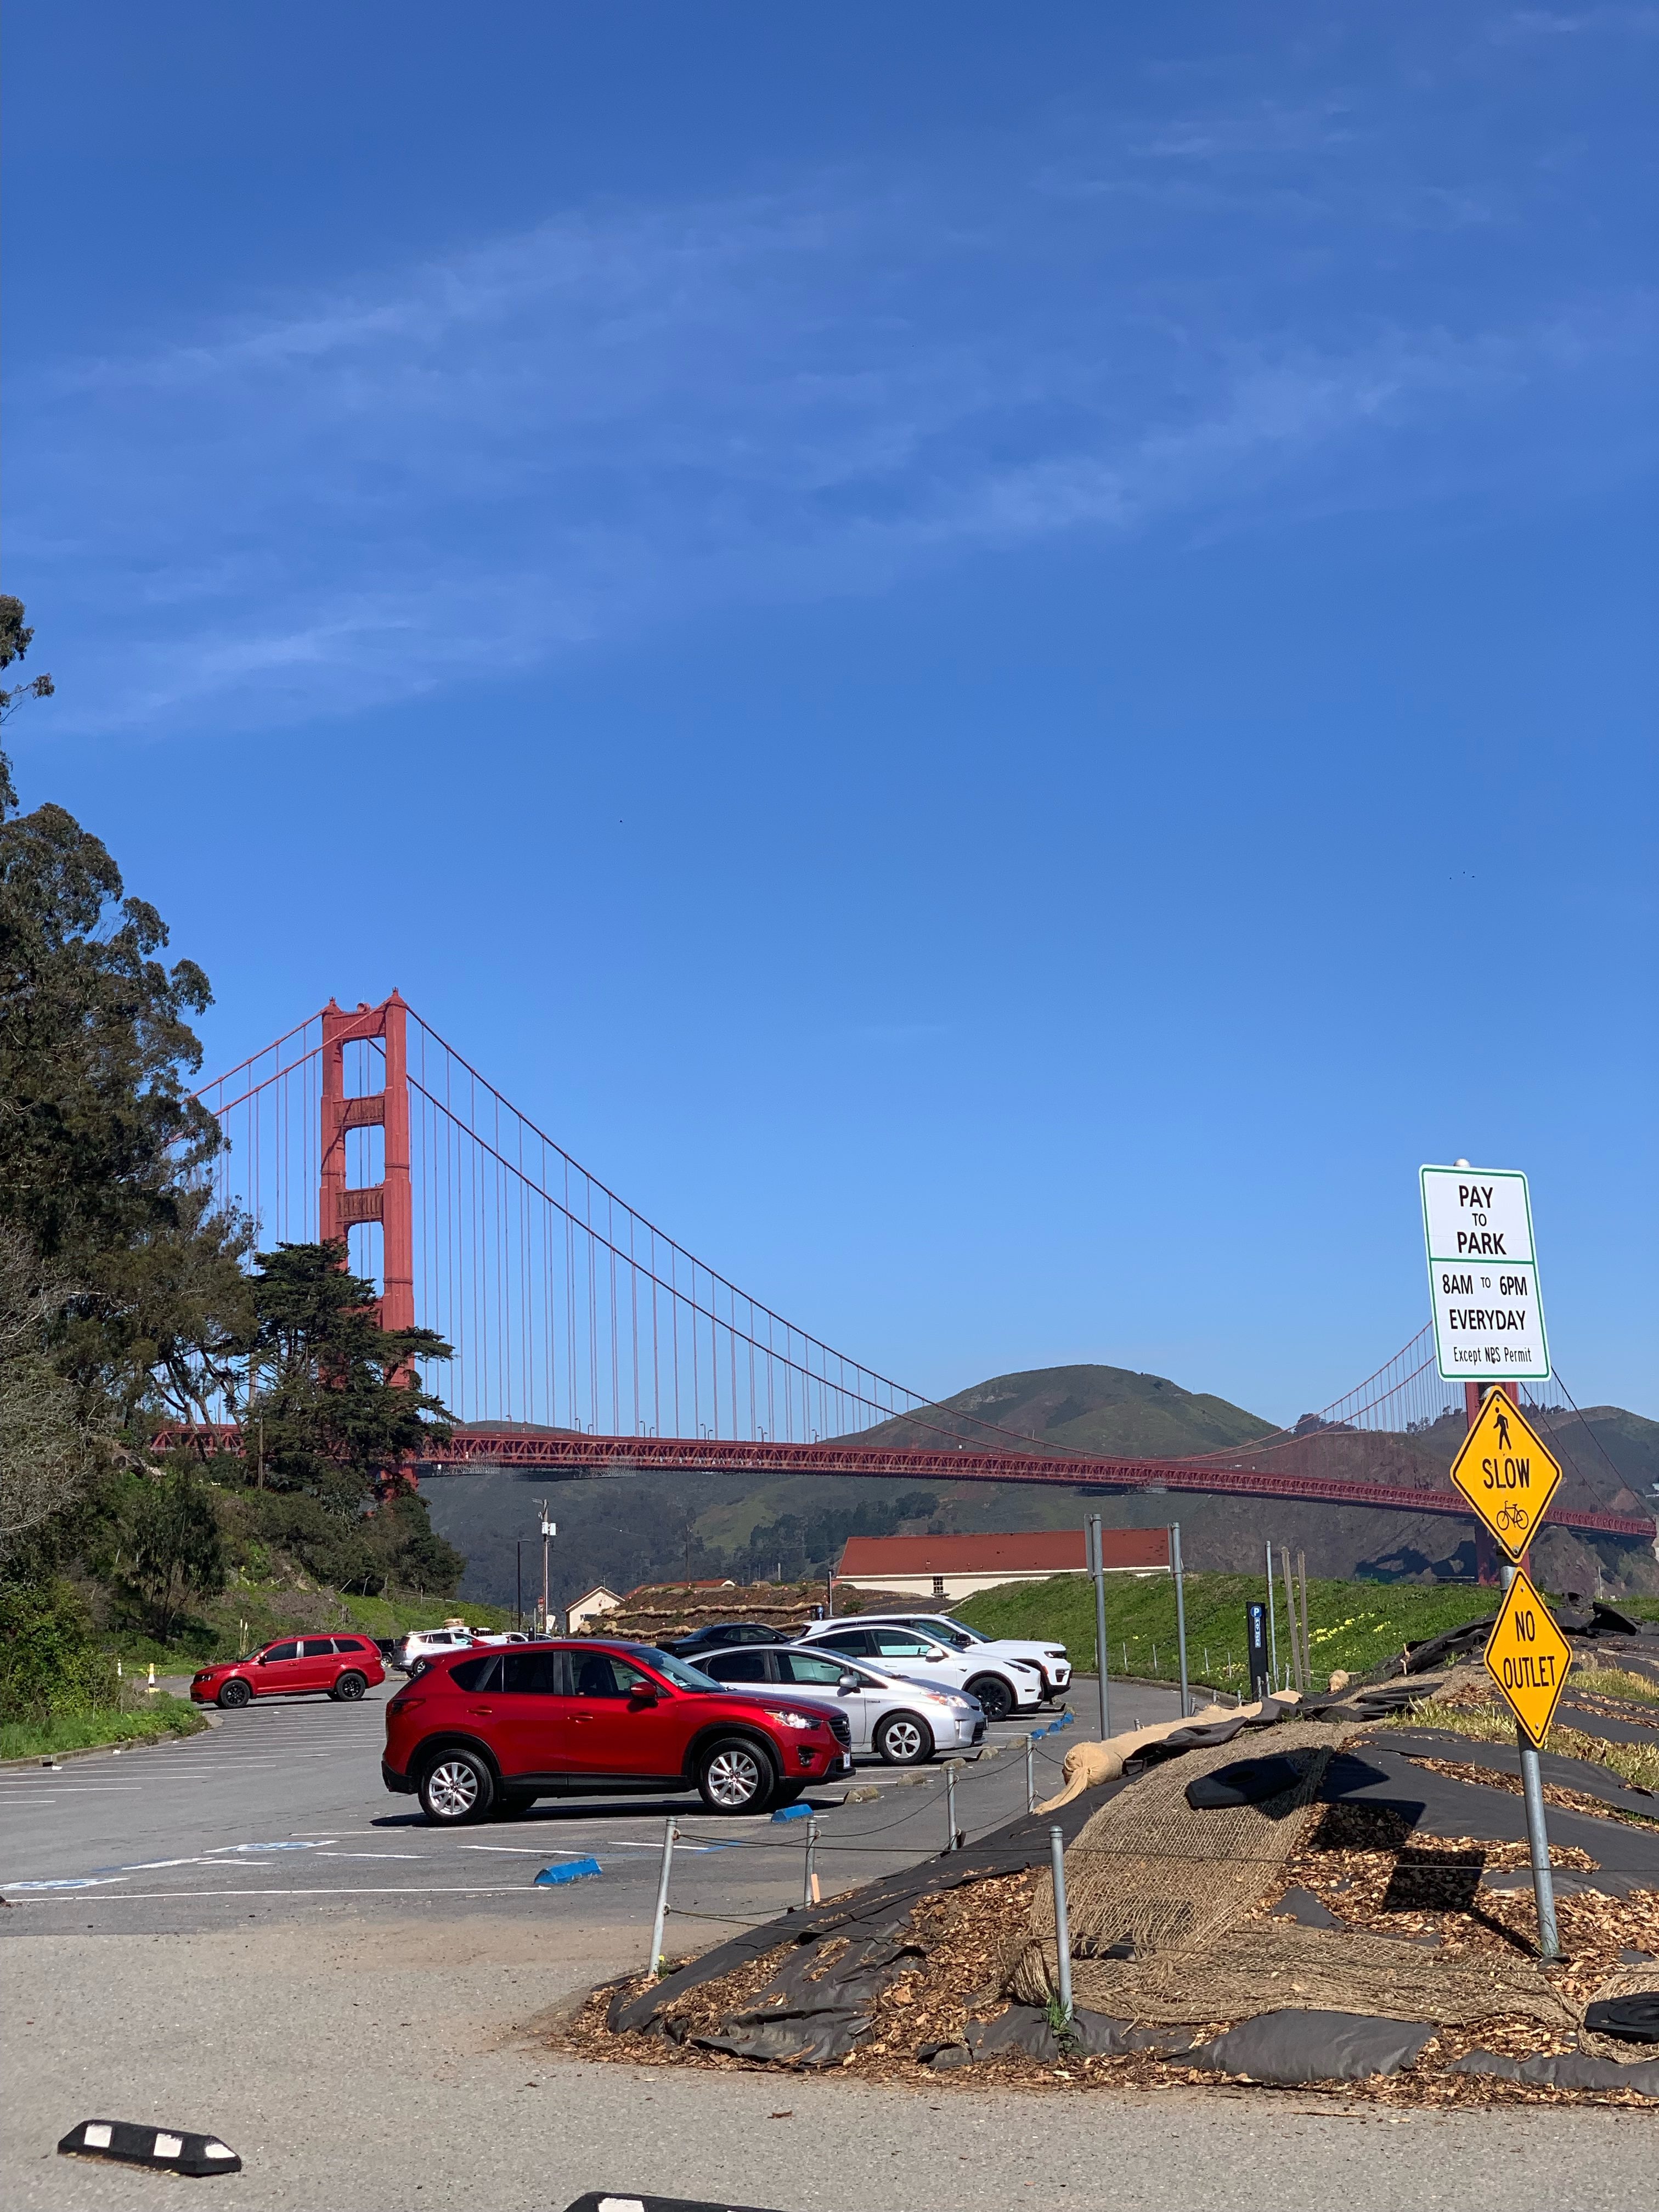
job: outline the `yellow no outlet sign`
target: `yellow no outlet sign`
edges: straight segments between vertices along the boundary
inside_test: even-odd
[[[1571,1659],[1571,1648],[1523,1570],[1516,1570],[1505,1595],[1484,1653],[1486,1668],[1513,1711],[1519,1723],[1534,1746],[1540,1746],[1549,1729]]]

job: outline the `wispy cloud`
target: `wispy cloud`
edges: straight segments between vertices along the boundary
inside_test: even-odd
[[[673,207],[593,209],[311,299],[27,380],[15,403],[29,429],[13,548],[73,601],[90,645],[59,726],[243,726],[380,702],[740,602],[873,590],[941,562],[1078,535],[1239,526],[1300,508],[1432,496],[1473,477],[1516,496],[1516,425],[1575,418],[1587,390],[1623,386],[1652,354],[1653,311],[1639,292],[1584,292],[1545,257],[1524,283],[1460,258],[1471,229],[1518,226],[1528,214],[1516,181],[1403,158],[1376,112],[1334,86],[1308,99],[1073,120],[1062,145],[1012,147],[977,169],[820,173],[765,192]]]

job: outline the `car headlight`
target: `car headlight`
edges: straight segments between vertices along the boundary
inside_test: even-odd
[[[782,1726],[801,1731],[808,1731],[823,1725],[817,1719],[811,1719],[798,1712],[783,1709],[766,1709],[766,1717]]]
[[[1047,1647],[1047,1656],[1052,1658],[1065,1660],[1068,1656],[1066,1647]]]

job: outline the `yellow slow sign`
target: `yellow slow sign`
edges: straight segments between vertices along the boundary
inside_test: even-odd
[[[1487,1395],[1450,1469],[1450,1478],[1511,1559],[1520,1560],[1529,1546],[1561,1476],[1561,1468],[1520,1411],[1502,1392],[1494,1390]]]
[[[1506,1593],[1485,1650],[1485,1665],[1530,1741],[1539,1747],[1547,1733],[1572,1657],[1569,1645],[1524,1571],[1517,1571]]]

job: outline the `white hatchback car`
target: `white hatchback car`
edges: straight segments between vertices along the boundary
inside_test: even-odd
[[[874,1755],[890,1765],[921,1765],[936,1755],[969,1750],[983,1741],[987,1721],[978,1701],[963,1692],[917,1682],[836,1653],[821,1653],[797,1646],[735,1647],[697,1655],[697,1670],[738,1689],[777,1684],[787,1687],[791,1701],[825,1706],[847,1716],[854,1754]]]
[[[982,1653],[981,1646],[962,1649],[939,1634],[908,1625],[859,1620],[816,1622],[802,1632],[799,1645],[835,1650],[854,1660],[867,1660],[884,1671],[965,1692],[978,1700],[988,1722],[1003,1721],[1016,1712],[1034,1712],[1042,1703],[1045,1692],[1042,1673],[1036,1662]]]

